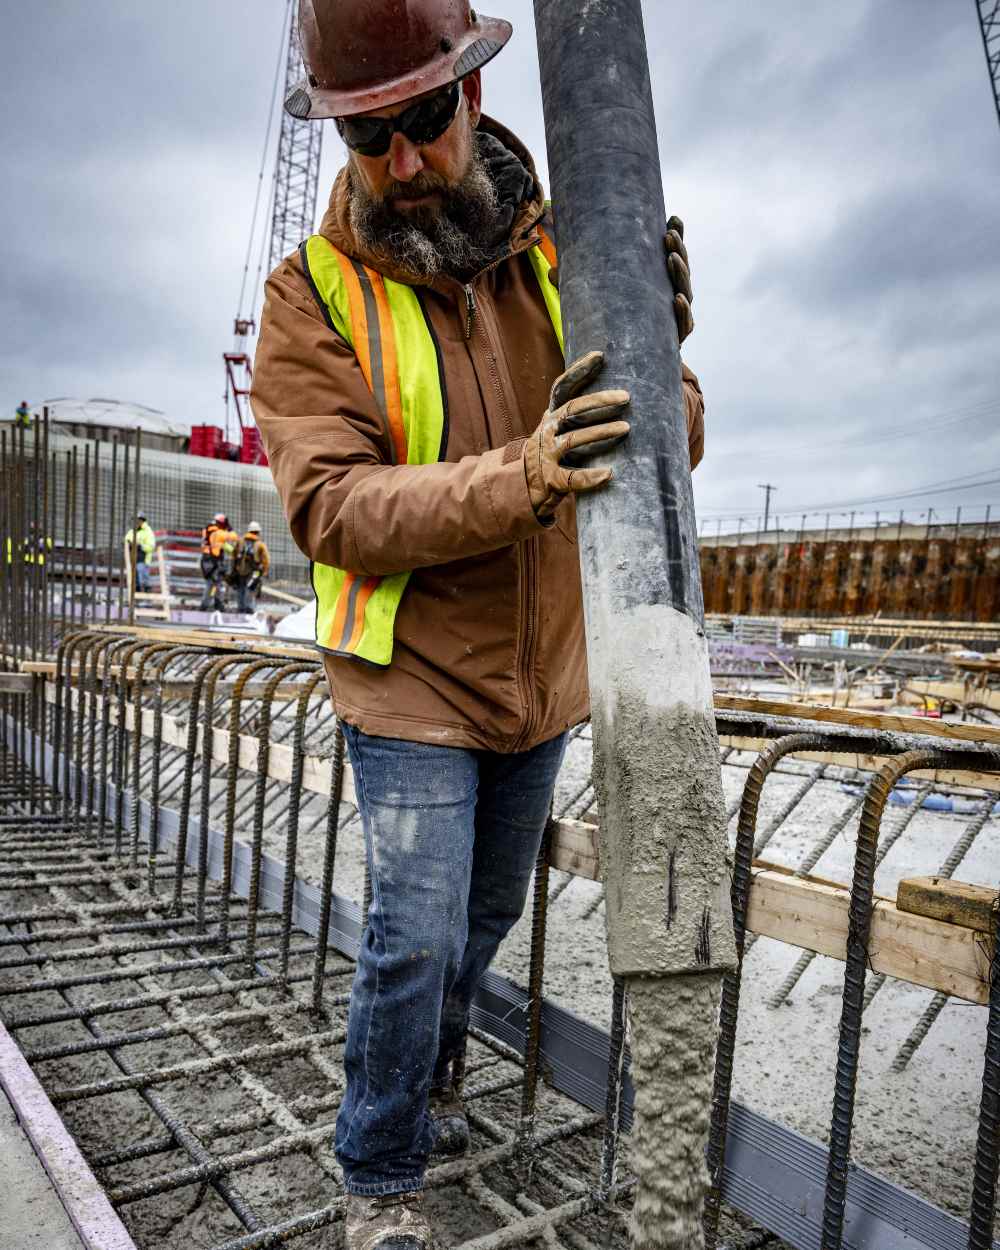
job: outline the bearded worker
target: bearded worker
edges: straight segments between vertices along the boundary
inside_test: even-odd
[[[574,495],[607,486],[613,471],[587,462],[626,436],[627,392],[585,391],[604,365],[596,352],[564,368],[553,227],[531,156],[513,134],[481,113],[481,69],[510,38],[511,26],[448,0],[302,0],[300,34],[308,78],[285,102],[296,118],[332,118],[349,152],[318,233],[270,275],[251,398],[292,534],[313,565],[318,639],[351,760],[373,889],[352,992],[345,1054],[346,1084],[334,1143],[347,1188],[346,1243],[350,1250],[430,1250],[433,1240],[420,1197],[429,1155],[467,1150],[469,1131],[452,1067],[463,1052],[471,999],[500,942],[523,910],[569,729],[589,715]],[[693,326],[681,223],[672,218],[665,249],[681,339]],[[684,371],[692,464],[701,457],[703,405],[695,377]]]

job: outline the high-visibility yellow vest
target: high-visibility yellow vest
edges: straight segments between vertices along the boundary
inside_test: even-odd
[[[125,543],[129,545],[137,544],[144,558],[139,562],[151,562],[151,558],[155,551],[156,545],[155,533],[147,523],[138,527],[137,537],[131,528],[125,536]]]
[[[21,546],[23,563],[44,565],[46,561],[45,556],[45,551],[51,551],[53,547],[53,538],[38,539],[33,546],[31,537],[27,537],[22,540]],[[12,555],[12,541],[9,536],[6,540],[6,562],[9,566],[13,562]]]
[[[313,235],[300,246],[303,268],[330,326],[353,348],[364,377],[382,415],[392,464],[431,464],[443,458],[447,442],[447,399],[436,343],[421,301],[412,287],[389,279],[340,251],[322,235]],[[316,644],[321,650],[387,667],[392,659],[395,617],[411,573],[406,571],[382,577],[367,577],[314,561],[311,578],[316,599]],[[561,349],[563,341],[559,294],[549,275],[557,260],[551,237],[540,228],[541,243],[527,252]]]

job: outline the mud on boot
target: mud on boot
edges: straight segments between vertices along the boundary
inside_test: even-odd
[[[470,1148],[470,1130],[464,1106],[453,1084],[449,1084],[431,1089],[428,1100],[428,1111],[432,1121],[434,1136],[431,1153],[435,1155],[462,1155]]]
[[[423,1192],[384,1195],[367,1195],[349,1194],[345,1217],[345,1250],[435,1250],[433,1235],[422,1209]]]

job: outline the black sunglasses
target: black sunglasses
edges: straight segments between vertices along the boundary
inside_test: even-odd
[[[440,137],[451,124],[458,112],[462,94],[460,82],[456,81],[440,92],[417,102],[394,117],[351,116],[336,119],[337,128],[346,145],[353,151],[366,156],[381,156],[388,152],[393,134],[400,131],[411,142],[418,145],[430,143]]]

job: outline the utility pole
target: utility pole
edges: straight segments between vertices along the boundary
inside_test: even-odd
[[[758,484],[760,489],[765,490],[765,509],[763,527],[765,535],[767,534],[770,511],[770,502],[771,494],[777,490],[777,487],[771,484],[763,483],[765,484]]]
[[[708,660],[678,341],[663,248],[666,222],[640,0],[609,0],[577,6],[560,0],[534,0],[567,361],[593,349],[604,351],[607,363],[595,386],[627,388],[631,396],[631,435],[607,460],[616,475],[608,488],[578,501],[578,517],[610,966],[627,990],[636,1114],[630,1155],[639,1180],[633,1218],[633,1245],[648,1250],[700,1250],[701,1210],[708,1180],[705,1160],[721,975],[736,963],[726,856],[725,811]]]

